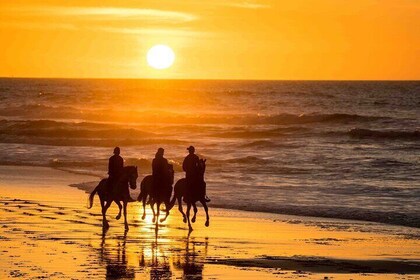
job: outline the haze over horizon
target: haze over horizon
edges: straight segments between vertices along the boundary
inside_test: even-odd
[[[0,77],[107,78],[217,79],[286,80],[416,80],[420,79],[419,55],[420,39],[418,32],[420,25],[419,9],[420,3],[411,0],[393,1],[356,0],[351,2],[342,0],[276,1],[272,0],[250,1],[185,1],[181,3],[172,0],[139,2],[133,1],[88,1],[21,0],[0,3],[0,34],[3,44],[3,50],[0,54]],[[164,70],[153,69],[146,64],[146,53],[155,44],[166,44],[174,50],[176,59],[172,67]]]

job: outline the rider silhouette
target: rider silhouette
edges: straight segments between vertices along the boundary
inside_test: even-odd
[[[199,192],[200,191],[196,189],[200,186],[198,186],[198,172],[199,158],[195,153],[195,149],[192,145],[186,149],[190,152],[189,153],[185,158],[183,162],[183,169],[186,173],[186,180],[188,192],[187,193],[187,200],[191,199],[194,194]],[[205,184],[204,186],[204,194],[206,202],[210,202],[210,199],[207,197],[206,193]]]
[[[114,151],[114,155],[109,158],[108,171],[109,176],[108,181],[108,190],[111,190],[114,185],[118,180],[123,170],[124,165],[124,161],[122,157],[120,155],[120,148],[115,146]]]
[[[159,194],[162,193],[164,187],[166,186],[167,180],[169,176],[169,165],[167,159],[163,157],[164,155],[164,150],[163,148],[159,148],[156,153],[154,158],[152,162],[152,168],[153,184],[152,193],[154,198],[156,199]]]

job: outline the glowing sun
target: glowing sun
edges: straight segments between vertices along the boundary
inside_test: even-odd
[[[149,49],[149,50],[147,54],[147,61],[150,66],[156,69],[164,69],[169,68],[173,64],[175,59],[175,55],[173,51],[169,46],[163,45],[156,45]]]

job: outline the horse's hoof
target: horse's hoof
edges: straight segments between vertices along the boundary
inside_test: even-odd
[[[147,217],[146,216],[144,213],[142,216],[142,220],[143,220]]]
[[[156,222],[156,218],[153,218],[152,221],[154,224]]]
[[[189,227],[189,232],[190,234],[193,230],[193,228],[191,227]]]
[[[210,224],[208,220],[207,220],[205,224],[206,227],[209,227],[209,223]]]
[[[108,229],[109,228],[109,224],[108,223],[104,223],[103,226],[104,229]]]
[[[116,217],[116,220],[118,220],[122,217],[121,216],[119,213]]]
[[[193,223],[195,223],[196,219],[197,218],[192,218],[191,221]]]
[[[183,218],[183,222],[186,223],[187,223],[187,219],[185,218]]]

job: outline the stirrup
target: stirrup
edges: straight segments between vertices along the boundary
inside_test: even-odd
[[[205,199],[205,201],[208,202],[212,201],[211,200],[206,194]]]

